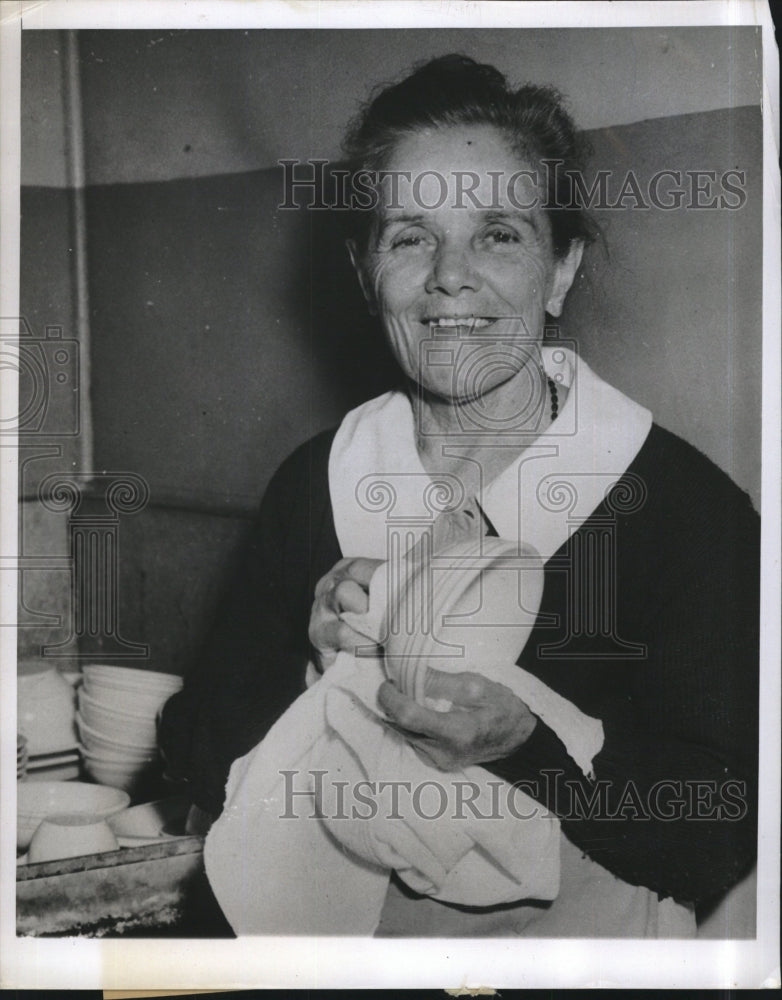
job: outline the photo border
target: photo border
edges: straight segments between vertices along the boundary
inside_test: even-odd
[[[759,24],[763,27],[763,130],[764,136],[762,526],[761,734],[757,938],[752,941],[617,941],[606,939],[411,940],[276,938],[268,949],[256,941],[31,939],[14,937],[15,860],[11,846],[15,820],[15,781],[12,762],[15,733],[15,630],[0,628],[0,681],[2,772],[0,886],[0,983],[3,987],[149,989],[288,987],[546,987],[622,986],[684,988],[779,987],[779,916],[780,714],[780,459],[780,218],[778,60],[769,8],[751,2],[657,3],[444,3],[391,0],[306,3],[161,0],[130,4],[104,0],[52,0],[42,3],[3,2],[0,40],[2,117],[0,177],[0,316],[19,316],[19,79],[21,29],[142,28],[212,28],[511,27],[515,28]],[[0,453],[3,509],[0,513],[0,559],[11,566],[17,555],[16,454],[6,445]],[[0,579],[0,608],[5,622],[15,618],[17,574],[5,572]],[[18,404],[14,372],[0,371],[4,413]]]

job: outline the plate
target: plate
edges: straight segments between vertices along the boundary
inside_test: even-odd
[[[53,753],[34,755],[29,755],[27,766],[27,770],[36,770],[64,764],[68,764],[79,760],[79,754],[76,746],[65,750]]]
[[[71,781],[81,778],[81,766],[79,758],[69,758],[65,763],[50,765],[31,770],[27,769],[22,780],[29,782],[58,781]]]

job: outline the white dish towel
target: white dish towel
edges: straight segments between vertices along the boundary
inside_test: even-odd
[[[446,774],[423,760],[397,732],[387,726],[375,698],[386,675],[383,660],[341,653],[332,667],[292,705],[255,749],[234,763],[228,780],[226,810],[211,829],[205,845],[206,871],[217,899],[236,934],[372,935],[378,923],[392,869],[413,889],[445,902],[481,906],[527,899],[552,900],[559,890],[559,824],[538,802],[477,766]],[[488,606],[488,628],[475,627],[475,618],[448,626],[447,604],[436,606],[437,637],[448,642],[455,633],[465,644],[459,656],[432,663],[440,669],[478,670],[507,686],[558,734],[586,774],[603,739],[602,726],[515,664],[515,655],[487,667],[486,642],[513,631],[519,652],[537,614],[537,600],[503,630]],[[370,590],[370,615],[351,623],[377,639],[388,621],[377,610],[386,606],[385,563],[374,575]],[[484,584],[489,572],[478,563],[455,571],[479,586],[485,603],[493,589]],[[410,596],[412,572],[394,596],[397,606]],[[509,546],[500,539],[483,539],[480,546]],[[411,674],[408,688],[422,691]],[[453,587],[438,588],[448,599]]]

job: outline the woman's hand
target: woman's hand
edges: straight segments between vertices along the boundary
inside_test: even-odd
[[[400,692],[394,684],[386,681],[380,688],[378,700],[391,721],[387,724],[403,735],[416,750],[441,770],[453,771],[503,758],[509,755],[530,737],[538,721],[526,704],[507,687],[474,673],[447,673],[428,668],[425,689],[427,699],[448,701],[453,706],[447,711],[436,711],[420,704]]]
[[[370,580],[381,560],[362,558],[341,559],[316,585],[309,626],[309,639],[315,651],[318,669],[322,672],[332,665],[339,651],[343,650],[353,653],[357,645],[365,647],[371,644],[369,639],[356,631],[340,618],[341,613],[347,611],[363,614],[367,612],[369,604],[368,592]]]

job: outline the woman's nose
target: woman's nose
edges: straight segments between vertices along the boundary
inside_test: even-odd
[[[469,252],[456,248],[440,248],[433,261],[431,270],[425,285],[426,291],[430,293],[440,292],[454,297],[464,290],[476,291],[481,287],[482,281],[471,261]]]

